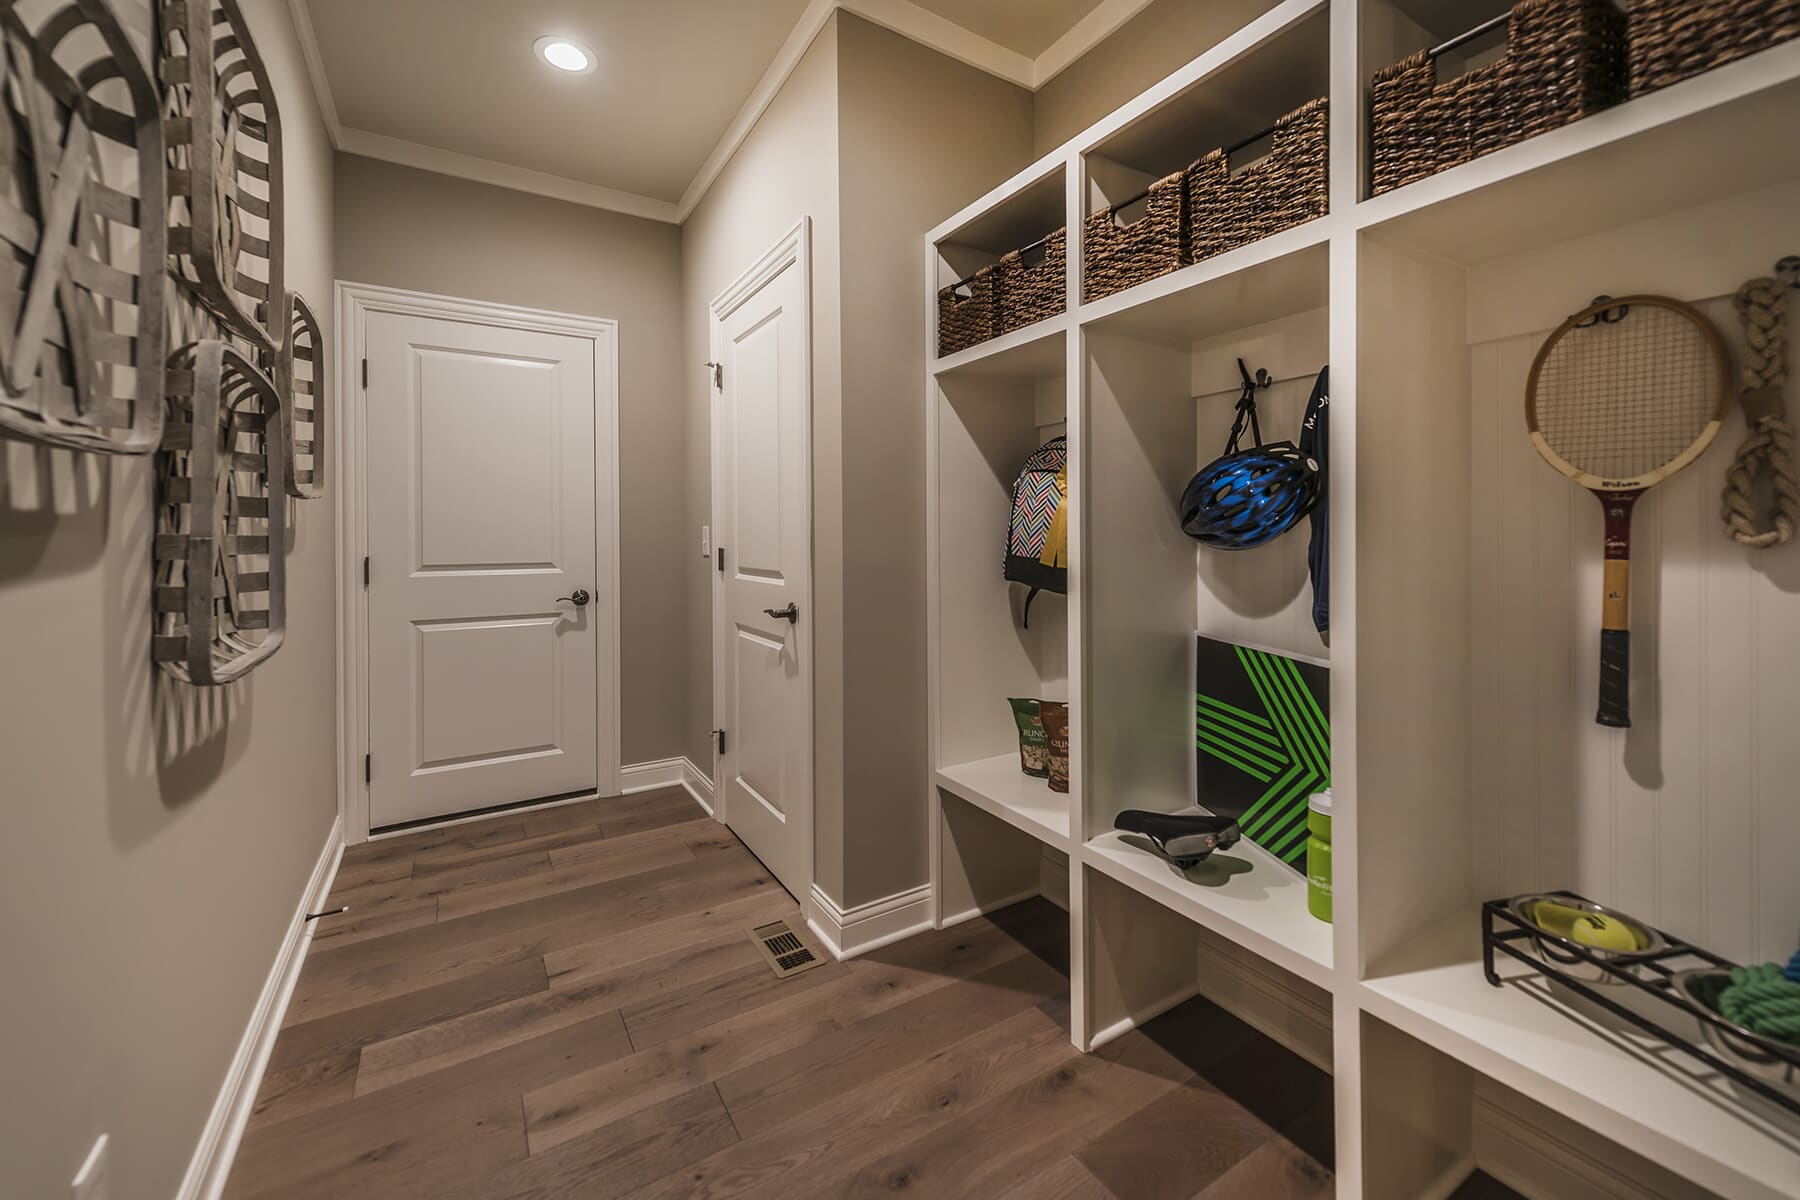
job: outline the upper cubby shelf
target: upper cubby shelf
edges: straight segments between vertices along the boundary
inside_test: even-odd
[[[1800,157],[1769,144],[1769,131],[1787,127],[1800,104],[1800,40],[1780,45],[1365,201],[1356,208],[1356,224],[1451,262],[1470,265],[1547,246],[1800,177]]]
[[[929,267],[937,359],[959,367],[1061,331],[1052,321],[1067,312],[1066,171],[1061,163],[1047,161],[1038,163],[934,232]]]
[[[1066,319],[1057,316],[1002,335],[938,359],[933,368],[940,381],[970,379],[1004,379],[1028,381],[1042,381],[1055,378],[1066,371],[1065,344]]]
[[[1330,30],[1327,4],[1289,4],[1281,6],[1201,59],[1214,59],[1211,71],[1180,73],[1145,95],[1150,102],[1121,121],[1100,123],[1082,144],[1091,180],[1086,210],[1122,202],[1154,180],[1183,169],[1216,149],[1242,146],[1241,156],[1233,156],[1234,170],[1266,151],[1267,134],[1278,118],[1328,94],[1330,77]]]
[[[1065,225],[1066,197],[1062,162],[1054,158],[1044,158],[940,225],[929,237],[942,253],[971,252],[991,260]]]
[[[1182,347],[1224,331],[1243,329],[1326,306],[1329,292],[1329,245],[1323,225],[1302,226],[1173,273],[1084,307],[1081,320],[1088,326]]]

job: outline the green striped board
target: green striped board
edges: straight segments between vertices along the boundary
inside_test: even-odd
[[[1199,636],[1196,653],[1196,802],[1203,810],[1237,819],[1245,836],[1297,871],[1304,874],[1308,798],[1330,786],[1329,669],[1325,663]]]

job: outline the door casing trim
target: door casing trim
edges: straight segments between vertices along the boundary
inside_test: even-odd
[[[338,683],[338,803],[346,845],[369,839],[369,789],[364,779],[363,758],[369,751],[368,710],[368,594],[361,584],[361,561],[368,552],[367,522],[366,395],[361,387],[360,364],[367,352],[366,321],[371,313],[407,315],[589,339],[595,344],[596,598],[610,611],[598,621],[597,653],[600,721],[597,736],[598,793],[617,795],[621,762],[620,519],[618,401],[618,322],[613,319],[546,311],[340,280],[335,283],[337,406],[332,477],[340,481],[336,499],[336,571]],[[610,346],[609,365],[597,361],[601,342]]]
[[[803,857],[804,875],[794,897],[803,903],[814,887],[816,838],[815,641],[813,631],[816,625],[813,464],[813,293],[810,257],[811,216],[802,216],[768,251],[711,302],[709,322],[709,357],[712,362],[722,362],[721,330],[724,321],[786,268],[794,265],[800,273],[803,301],[805,444],[804,502],[807,515],[806,584],[801,602],[807,617],[794,630],[806,667],[801,677],[804,689],[804,755],[808,779],[799,802],[805,805],[807,842]],[[727,702],[723,669],[728,649],[722,575],[710,564],[712,612],[711,629],[714,728],[724,727]],[[719,503],[721,456],[722,391],[707,376],[711,415],[710,518],[715,546],[722,530]],[[717,821],[728,822],[728,792],[715,739],[712,749],[713,812]]]

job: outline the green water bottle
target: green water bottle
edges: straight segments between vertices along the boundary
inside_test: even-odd
[[[1307,907],[1312,916],[1326,922],[1332,922],[1332,814],[1332,795],[1329,788],[1310,797],[1308,818],[1307,863]]]

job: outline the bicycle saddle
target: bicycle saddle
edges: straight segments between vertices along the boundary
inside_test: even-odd
[[[1127,809],[1118,814],[1115,820],[1115,829],[1145,835],[1179,868],[1186,869],[1203,860],[1215,850],[1229,848],[1240,840],[1242,834],[1236,820],[1201,814],[1169,814]]]

